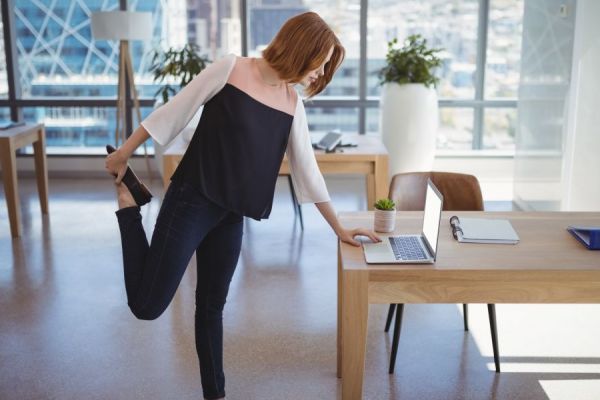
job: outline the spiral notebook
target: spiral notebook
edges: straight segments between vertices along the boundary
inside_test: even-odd
[[[512,226],[509,220],[505,219],[475,218],[452,216],[450,222],[454,238],[460,242],[471,243],[506,244],[515,244],[519,242],[519,237]]]

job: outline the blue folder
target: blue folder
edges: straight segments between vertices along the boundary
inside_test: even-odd
[[[587,249],[592,250],[600,250],[600,227],[569,226],[567,229],[576,239],[586,246]]]

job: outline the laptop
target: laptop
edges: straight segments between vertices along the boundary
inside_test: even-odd
[[[443,203],[443,197],[439,191],[432,182],[428,178],[426,193],[426,197],[422,231],[420,235],[408,235],[382,236],[382,241],[378,243],[363,243],[364,254],[367,263],[373,264],[424,263],[431,264],[435,262],[439,235],[440,222]]]

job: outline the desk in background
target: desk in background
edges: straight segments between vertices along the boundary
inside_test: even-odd
[[[600,303],[600,252],[587,250],[566,231],[568,225],[589,225],[600,226],[600,213],[552,212],[510,212],[506,213],[460,212],[444,212],[441,221],[437,262],[432,265],[417,264],[407,265],[366,265],[362,249],[340,242],[338,250],[338,377],[342,377],[342,400],[362,399],[369,304],[418,303]],[[520,243],[516,245],[505,245],[460,243],[452,238],[449,217],[454,214],[466,216],[509,219],[520,237]],[[420,233],[422,226],[422,212],[399,212],[396,233]],[[340,223],[349,228],[372,225],[373,214],[368,212],[340,213]]]
[[[17,181],[16,158],[16,150],[29,144],[33,144],[36,176],[42,214],[48,214],[48,186],[47,169],[45,147],[45,130],[43,124],[27,124],[4,130],[0,130],[0,160],[2,168],[4,188],[10,223],[10,228],[12,237],[17,237],[21,235],[21,223]]]
[[[320,170],[324,175],[333,174],[360,174],[366,176],[367,207],[372,210],[374,200],[388,196],[388,154],[380,138],[362,135],[352,135],[344,134],[343,143],[351,142],[356,143],[358,147],[344,148],[343,152],[327,153],[321,150],[314,150]],[[163,183],[166,190],[171,177],[184,154],[187,144],[181,141],[176,141],[163,153]],[[287,158],[284,158],[278,174],[285,175],[290,174]]]

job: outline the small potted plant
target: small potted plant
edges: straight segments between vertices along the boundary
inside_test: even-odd
[[[396,213],[395,204],[393,200],[386,198],[380,199],[374,204],[375,209],[374,216],[374,230],[378,232],[388,233],[393,231],[395,227],[395,221]]]
[[[442,65],[442,59],[438,57],[439,49],[429,47],[425,38],[420,35],[412,35],[407,38],[402,47],[398,47],[398,40],[394,39],[388,43],[388,51],[386,57],[386,63],[379,73],[380,83],[383,87],[380,99],[381,114],[380,129],[383,141],[389,153],[390,175],[405,172],[432,170],[435,152],[438,122],[438,101],[435,87],[439,80],[435,75],[435,70]]]

